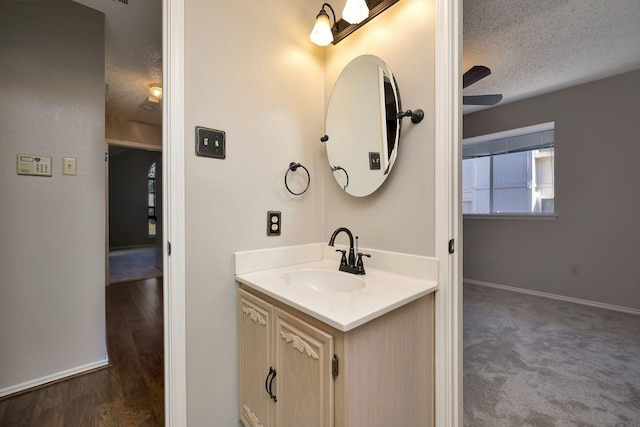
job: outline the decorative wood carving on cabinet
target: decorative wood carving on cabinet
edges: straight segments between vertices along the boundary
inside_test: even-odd
[[[243,411],[244,411],[243,415],[245,415],[248,419],[250,423],[250,427],[265,427],[261,424],[260,424],[259,420],[256,415],[252,413],[250,409],[245,405],[243,405]]]
[[[319,358],[318,354],[314,352],[310,345],[303,340],[299,336],[289,333],[281,332],[282,338],[284,338],[288,344],[292,342],[293,347],[298,350],[302,353],[305,352],[310,357],[317,360]]]
[[[250,317],[253,321],[258,323],[261,325],[266,326],[266,321],[254,308],[248,307],[242,307],[242,311]]]

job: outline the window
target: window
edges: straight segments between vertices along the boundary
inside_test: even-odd
[[[462,202],[464,214],[492,215],[497,214],[555,214],[554,199],[554,122],[471,138],[463,140],[462,182]]]
[[[149,169],[147,176],[148,177],[147,181],[148,185],[147,191],[148,221],[148,231],[147,233],[149,237],[155,237],[156,235],[156,167],[156,163],[154,162]]]

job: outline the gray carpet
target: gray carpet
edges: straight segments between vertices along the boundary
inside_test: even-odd
[[[464,284],[464,426],[640,426],[640,316],[477,285]]]
[[[162,276],[162,271],[156,267],[155,247],[144,247],[124,250],[110,251],[109,256],[109,283],[115,283]]]

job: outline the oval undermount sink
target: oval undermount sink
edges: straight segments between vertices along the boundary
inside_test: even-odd
[[[364,281],[358,277],[345,272],[317,269],[302,269],[289,272],[284,275],[285,282],[288,284],[320,292],[350,292],[364,288],[366,285]]]

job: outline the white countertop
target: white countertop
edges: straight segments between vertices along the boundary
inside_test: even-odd
[[[236,280],[252,288],[301,311],[339,330],[346,332],[423,296],[437,289],[437,263],[431,258],[423,257],[430,265],[435,264],[435,274],[428,274],[423,277],[417,277],[366,267],[366,274],[357,276],[365,282],[366,286],[358,290],[347,292],[321,292],[296,286],[286,283],[284,277],[287,272],[302,269],[318,269],[338,271],[339,263],[337,259],[323,259],[321,250],[320,259],[312,261],[247,272],[242,272],[249,269],[236,267]],[[236,265],[242,263],[236,253]],[[385,256],[381,251],[372,256]],[[250,254],[255,257],[256,250]],[[297,247],[291,247],[295,252]]]

